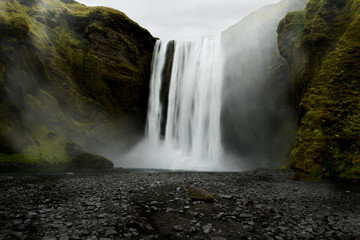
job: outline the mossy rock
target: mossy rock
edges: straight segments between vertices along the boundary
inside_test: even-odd
[[[81,153],[73,159],[71,160],[70,165],[71,167],[85,169],[106,169],[113,168],[114,166],[113,162],[112,162],[106,158],[98,155],[87,153]]]
[[[215,198],[214,197],[211,193],[204,189],[192,186],[190,186],[188,190],[189,196],[193,201],[203,201],[209,203],[213,203],[215,202]]]
[[[341,0],[334,1],[330,0],[310,0],[305,10],[301,12],[288,14],[281,22],[278,29],[279,35],[279,46],[282,54],[287,60],[291,68],[293,79],[293,100],[297,113],[299,127],[295,146],[292,152],[291,165],[300,178],[328,178],[336,180],[360,180],[360,156],[359,152],[360,146],[360,63],[360,1],[351,0],[347,1]]]
[[[1,0],[0,6],[0,134],[4,143],[0,153],[7,154],[12,151],[29,156],[36,161],[59,162],[69,161],[65,148],[67,143],[75,142],[84,149],[90,149],[95,153],[121,138],[127,137],[127,131],[132,131],[133,123],[129,116],[133,116],[134,109],[140,112],[135,117],[144,122],[147,105],[151,60],[155,40],[148,31],[131,20],[123,13],[113,9],[101,7],[88,7],[71,0]],[[48,132],[55,134],[52,138],[48,138]],[[14,161],[21,158],[10,158]]]

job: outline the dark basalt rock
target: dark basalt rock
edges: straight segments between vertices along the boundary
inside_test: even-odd
[[[86,152],[79,146],[73,143],[69,143],[66,147],[66,151],[69,157],[70,161],[70,162],[69,166],[73,168],[90,169],[102,169],[113,168],[114,166],[113,162],[112,162],[108,159],[102,156],[97,155]]]
[[[112,168],[115,166],[114,165],[111,161],[104,157],[98,155],[87,153],[81,153],[75,158],[71,160],[70,165],[72,167],[86,169],[101,169]]]

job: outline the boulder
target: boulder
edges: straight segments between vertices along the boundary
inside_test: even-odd
[[[189,196],[193,201],[202,201],[210,203],[214,203],[215,202],[215,198],[214,197],[211,193],[204,189],[199,188],[192,186],[190,186],[188,190]]]

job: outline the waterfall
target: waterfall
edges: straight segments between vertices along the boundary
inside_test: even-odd
[[[181,168],[189,168],[206,169],[217,164],[222,154],[220,126],[221,100],[223,73],[223,60],[220,37],[206,37],[199,40],[190,42],[168,41],[157,41],[155,46],[151,80],[148,114],[146,133],[148,140],[160,145],[164,145],[177,151],[182,155]],[[166,63],[170,61],[173,64],[166,75]],[[166,92],[166,99],[162,101],[161,93]]]
[[[279,22],[288,12],[303,9],[308,0],[283,0],[278,3],[267,6],[251,14],[221,33],[219,37],[205,37],[196,41],[157,41],[154,51],[150,84],[150,92],[146,130],[146,138],[128,153],[120,157],[119,166],[130,167],[195,170],[242,171],[259,167],[278,167],[287,163],[289,158],[296,131],[295,117],[290,98],[291,74],[285,59],[280,56],[276,30]]]

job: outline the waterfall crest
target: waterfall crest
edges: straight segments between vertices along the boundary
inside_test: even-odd
[[[180,168],[205,170],[217,164],[222,154],[220,124],[223,60],[220,37],[206,37],[199,40],[190,42],[166,41],[157,41],[154,51],[154,57],[152,69],[148,116],[146,128],[147,139],[155,143],[180,152],[183,157]],[[173,63],[170,72],[166,74],[166,64],[169,60]],[[161,101],[161,94],[164,90],[169,98],[165,101]]]

